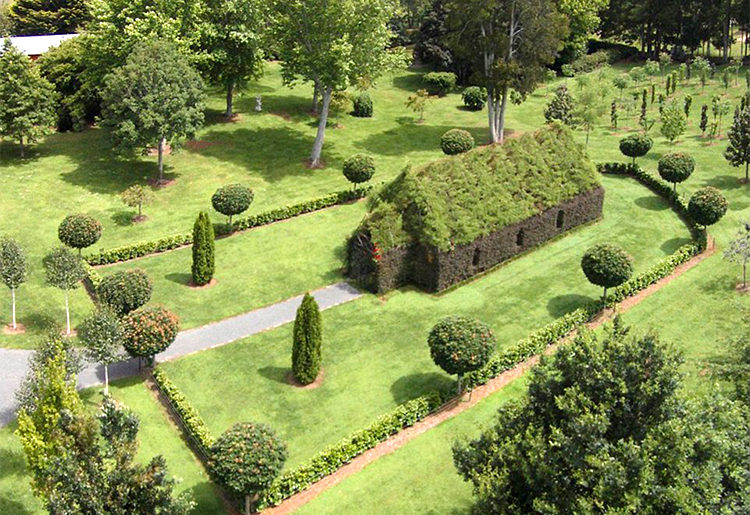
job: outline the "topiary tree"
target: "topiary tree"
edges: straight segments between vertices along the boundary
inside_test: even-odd
[[[98,241],[102,233],[102,226],[97,220],[90,216],[83,214],[73,214],[67,216],[60,224],[58,230],[58,236],[60,241],[69,247],[78,249],[79,255],[81,254],[81,250],[94,244]]]
[[[240,184],[231,184],[219,188],[212,196],[212,204],[215,210],[228,217],[228,224],[231,231],[232,229],[232,217],[246,211],[249,207],[254,199],[254,194],[252,190]]]
[[[602,298],[607,299],[607,288],[616,287],[628,281],[633,273],[633,259],[623,249],[616,245],[604,243],[596,245],[587,250],[581,261],[581,267],[588,280],[593,284],[604,288]]]
[[[367,118],[371,118],[373,115],[373,102],[371,96],[366,92],[360,92],[354,97],[353,102],[353,115],[356,117]]]
[[[451,129],[443,134],[441,138],[441,147],[444,153],[448,155],[455,155],[467,152],[475,147],[475,141],[472,135],[468,131],[461,129]]]
[[[116,272],[103,278],[96,290],[96,295],[99,302],[112,310],[119,316],[123,316],[145,305],[151,298],[153,287],[153,283],[144,270],[140,269],[129,270]]]
[[[174,313],[162,307],[157,306],[145,308],[131,313],[122,319],[123,334],[124,338],[123,344],[128,353],[135,357],[146,358],[149,366],[153,364],[154,356],[168,348],[176,338],[179,328],[179,319]]]
[[[135,220],[140,221],[145,219],[142,213],[142,207],[150,203],[154,197],[153,193],[148,189],[140,185],[132,185],[121,193],[121,197],[122,201],[126,206],[138,209],[138,214]]]
[[[255,500],[262,491],[268,488],[281,471],[288,455],[286,446],[277,436],[271,428],[263,424],[246,422],[236,424],[220,436],[209,450],[208,470],[213,479],[236,495],[244,497],[245,503],[245,515],[250,515],[252,507],[250,502]]]
[[[308,293],[306,293],[296,314],[293,332],[292,367],[293,375],[298,382],[304,385],[314,382],[320,372],[321,364],[321,351],[322,335],[321,318],[318,305],[314,298]]]
[[[547,105],[544,112],[545,119],[548,124],[554,121],[559,121],[569,126],[574,126],[574,105],[572,96],[570,94],[566,85],[564,84],[558,86],[552,99]]]
[[[69,291],[77,288],[82,280],[86,277],[86,272],[83,265],[82,259],[65,247],[58,247],[52,251],[44,258],[43,262],[46,272],[47,282],[53,286],[62,290],[64,294],[66,314],[66,334],[71,335],[69,303],[68,295]]]
[[[485,105],[487,98],[487,92],[485,88],[474,86],[472,86],[465,89],[462,94],[462,99],[465,107],[471,111],[482,111]]]
[[[347,180],[355,185],[369,181],[373,177],[375,170],[375,165],[374,158],[371,156],[363,154],[357,154],[345,160],[343,164],[343,173]]]
[[[688,205],[688,213],[696,223],[703,226],[704,228],[717,222],[725,215],[728,208],[728,203],[726,199],[719,190],[711,186],[707,186],[695,192],[691,198]]]
[[[748,175],[750,171],[750,105],[748,105],[735,117],[732,126],[728,132],[728,140],[729,144],[724,154],[725,158],[732,166],[737,167],[744,165],[745,169],[745,179],[746,183],[750,179]],[[750,99],[750,90],[748,93]]]
[[[117,313],[107,306],[103,305],[98,307],[79,327],[78,332],[79,338],[85,347],[87,357],[94,362],[103,366],[104,370],[104,396],[108,395],[108,366],[120,359],[124,342],[124,331]]]
[[[14,331],[17,327],[16,318],[16,289],[27,280],[27,261],[25,253],[17,241],[8,237],[4,237],[0,242],[0,277],[5,285],[11,290],[12,308],[12,319],[11,326]]]
[[[674,190],[676,193],[676,185],[688,179],[695,169],[696,163],[694,158],[686,153],[679,152],[665,155],[658,161],[658,170],[660,175],[664,180],[673,184]]]
[[[488,362],[496,346],[495,336],[489,327],[476,319],[460,316],[450,316],[443,319],[434,326],[428,336],[428,343],[433,361],[446,372],[451,375],[456,374],[458,378],[457,392],[460,396],[462,392],[462,379],[464,374],[481,368]]]
[[[210,283],[215,271],[215,263],[214,230],[207,213],[201,212],[196,220],[193,230],[192,257],[192,281],[195,286],[202,286]]]
[[[653,145],[653,140],[648,135],[639,133],[630,135],[620,140],[619,146],[620,150],[624,155],[633,158],[632,162],[635,166],[636,158],[645,156],[651,149]]]

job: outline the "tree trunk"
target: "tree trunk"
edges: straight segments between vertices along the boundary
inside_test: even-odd
[[[497,103],[493,97],[492,93],[488,93],[488,102],[487,100],[488,112],[489,138],[491,143],[496,143],[498,140],[496,132],[496,127],[494,122],[495,118],[495,112],[498,108]]]
[[[750,165],[750,161],[746,161],[746,167],[745,180],[747,183],[749,179]]]
[[[139,219],[142,215],[142,201],[139,201],[138,204],[138,213]]]
[[[105,363],[104,366],[105,383],[104,390],[104,395],[107,396],[109,395],[108,384],[108,364]]]
[[[586,147],[587,147],[589,143],[590,131],[591,127],[587,125],[586,136]]]
[[[20,143],[20,157],[23,158],[25,157],[25,152],[24,145],[23,136],[21,136],[19,141]]]
[[[500,108],[498,113],[496,113],[497,119],[497,127],[496,131],[500,143],[504,142],[505,121],[509,92],[508,87],[504,88],[501,104]]]
[[[462,374],[458,374],[457,379],[457,395],[460,396],[461,396],[463,392],[462,389]]]
[[[250,509],[250,497],[249,495],[245,495],[245,503],[244,501],[245,507],[245,512],[244,510],[245,515],[249,515],[251,514]]]
[[[163,157],[164,149],[166,142],[166,138],[162,137],[159,142],[158,147],[158,166],[159,176],[158,181],[161,182],[163,181]]]
[[[604,287],[603,295],[602,299],[606,301],[607,297],[607,287]]]
[[[315,168],[319,166],[322,152],[329,109],[332,93],[332,87],[327,87],[323,93],[323,104],[319,122],[318,129],[312,152],[310,159],[310,164],[311,168]]]
[[[313,94],[312,107],[311,109],[312,113],[317,114],[318,112],[318,106],[320,90],[320,83],[318,79],[314,79],[314,90]]]
[[[12,327],[15,331],[16,327],[16,305],[15,292],[15,288],[11,288],[12,298]]]
[[[234,82],[230,80],[227,85],[226,98],[226,108],[225,117],[228,119],[232,117],[233,113],[233,98]]]
[[[65,298],[66,318],[66,325],[67,335],[71,335],[70,318],[69,303],[67,289],[64,294]]]

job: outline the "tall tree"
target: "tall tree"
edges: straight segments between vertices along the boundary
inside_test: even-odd
[[[491,143],[502,142],[504,138],[506,112],[512,89],[522,96],[531,93],[546,76],[546,65],[553,61],[568,32],[566,19],[558,10],[554,0],[451,0],[450,24],[454,31],[452,47],[458,54],[472,61],[476,71],[473,81],[486,88],[488,95],[489,134]]]
[[[17,328],[16,319],[16,291],[19,286],[26,281],[27,273],[27,261],[25,253],[19,244],[14,239],[6,237],[0,240],[0,277],[5,285],[11,290],[12,306],[12,322],[11,326],[14,330]]]
[[[264,29],[267,23],[266,11],[267,3],[261,0],[205,0],[206,8],[204,22],[201,26],[200,49],[207,56],[200,65],[208,81],[224,86],[226,93],[226,114],[227,119],[233,115],[233,93],[247,81],[260,78],[263,72],[264,56]]]
[[[6,38],[0,58],[0,136],[8,136],[19,142],[21,158],[25,155],[24,143],[34,142],[41,136],[49,132],[49,128],[55,124],[55,93],[52,85],[39,75],[39,71],[28,58],[12,45],[9,39]]]
[[[394,34],[387,24],[399,4],[394,0],[276,0],[274,7],[273,37],[282,63],[282,72],[285,83],[290,84],[300,79],[306,82],[312,82],[316,90],[322,92],[322,105],[317,133],[310,158],[310,167],[320,167],[321,157],[332,94],[336,91],[342,91],[362,80],[372,83],[387,70],[403,65],[406,61],[404,49],[389,49]]]
[[[724,154],[726,159],[731,165],[736,167],[745,166],[745,180],[749,181],[750,163],[750,106],[746,106],[745,109],[736,116],[732,126],[728,132],[729,145]]]
[[[86,272],[81,258],[65,247],[59,247],[48,254],[44,259],[44,265],[47,277],[47,282],[53,286],[62,290],[64,294],[66,314],[66,334],[70,335],[71,331],[69,301],[69,291],[78,288],[81,282],[86,276]]]
[[[306,385],[314,382],[320,372],[321,364],[321,351],[322,335],[321,318],[318,305],[314,298],[310,294],[306,293],[296,314],[293,332],[292,367],[293,375],[299,383]]]
[[[198,74],[190,65],[174,44],[164,41],[156,41],[137,46],[125,64],[107,77],[107,83],[102,93],[103,106],[102,125],[110,130],[116,151],[129,155],[156,147],[158,154],[158,181],[163,182],[163,155],[167,144],[176,149],[184,139],[191,138],[202,125],[204,119],[203,82]]]
[[[210,283],[215,272],[215,236],[213,226],[207,213],[201,212],[194,223],[192,249],[192,261],[191,272],[193,284],[197,286],[203,286]]]
[[[109,381],[108,366],[118,361],[123,353],[124,333],[121,323],[116,313],[110,308],[106,306],[99,306],[81,325],[78,332],[79,338],[86,348],[86,353],[89,359],[104,367],[104,396],[109,394],[108,385]]]
[[[592,33],[598,29],[600,22],[599,13],[608,6],[611,0],[558,0],[558,5],[560,12],[566,16],[569,22],[570,33],[566,39],[562,53],[565,60],[570,61],[585,55],[588,47],[588,40]]]
[[[16,35],[70,34],[78,32],[91,17],[85,0],[14,0],[10,6],[9,17]]]

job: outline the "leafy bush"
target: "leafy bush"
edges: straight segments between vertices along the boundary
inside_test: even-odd
[[[441,147],[444,153],[448,155],[455,155],[467,152],[475,147],[475,141],[472,135],[468,131],[460,129],[451,129],[443,134],[441,138]]]
[[[653,140],[647,135],[638,133],[630,135],[620,140],[619,146],[620,150],[624,155],[633,158],[633,164],[635,164],[636,158],[645,156],[651,149],[653,145]]]
[[[121,317],[145,305],[151,299],[153,284],[146,272],[140,269],[129,270],[116,272],[103,278],[96,288],[97,299],[103,304],[109,307]]]
[[[375,163],[373,157],[365,154],[357,154],[345,160],[343,164],[343,173],[347,180],[356,185],[362,183],[369,181],[373,176],[375,172]]]
[[[373,102],[371,96],[366,92],[361,92],[354,97],[353,102],[353,113],[354,117],[369,118],[373,116]]]
[[[97,220],[90,216],[83,214],[73,214],[67,216],[60,224],[58,230],[58,236],[61,242],[66,245],[73,248],[80,249],[88,247],[96,243],[102,235],[102,226]]]
[[[728,202],[718,189],[709,186],[699,189],[691,198],[688,205],[688,212],[695,222],[705,227],[716,223],[724,216],[728,208]]]
[[[429,94],[434,95],[444,96],[452,91],[456,87],[457,78],[455,74],[450,72],[430,72],[423,76],[423,82]]]
[[[195,222],[193,232],[192,259],[192,281],[194,285],[201,286],[209,284],[215,272],[215,237],[213,227],[206,212],[201,212]]]
[[[132,312],[123,318],[124,344],[125,349],[134,357],[146,357],[151,363],[154,356],[168,348],[177,336],[179,327],[179,320],[177,316],[165,308],[156,306]]]
[[[219,188],[212,196],[212,205],[216,211],[228,217],[228,222],[230,229],[232,226],[232,217],[242,213],[248,209],[254,198],[254,195],[252,190],[240,184],[231,184]]]
[[[461,394],[461,379],[464,374],[478,369],[484,366],[491,356],[496,346],[495,336],[490,328],[478,320],[461,316],[450,316],[443,319],[434,326],[428,335],[428,343],[433,361],[447,373],[458,375],[458,390]]]
[[[545,119],[547,123],[555,121],[559,121],[569,126],[573,126],[575,117],[574,112],[573,98],[570,94],[566,85],[562,84],[556,89],[554,98],[547,104],[544,113]]]
[[[293,331],[292,371],[295,378],[299,383],[306,385],[314,382],[320,372],[321,364],[321,354],[322,332],[320,311],[317,302],[310,294],[306,293],[296,314]]]
[[[138,217],[142,217],[142,210],[143,206],[151,202],[154,196],[150,190],[140,185],[132,185],[121,193],[121,199],[126,206],[131,207],[138,207]]]
[[[694,158],[686,153],[679,152],[665,155],[659,160],[658,167],[659,174],[664,180],[673,184],[676,192],[676,185],[688,179],[695,169],[696,163]]]
[[[462,99],[466,108],[472,111],[480,111],[484,108],[487,98],[487,92],[485,88],[474,86],[472,86],[465,89],[462,94]]]
[[[633,273],[633,267],[632,258],[622,249],[615,245],[605,243],[596,245],[587,250],[581,261],[581,267],[588,280],[595,285],[605,288],[603,297],[606,298],[606,294],[607,288],[621,285],[629,279]]]

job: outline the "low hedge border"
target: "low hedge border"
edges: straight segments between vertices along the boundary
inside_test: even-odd
[[[215,225],[215,235],[221,236],[285,220],[301,215],[364,198],[372,188],[370,184],[352,189],[335,192],[328,195],[296,204],[286,206],[235,220],[232,225],[233,231],[225,224]],[[99,266],[117,263],[168,251],[192,244],[192,232],[163,237],[155,240],[147,241],[119,247],[107,250],[102,249],[97,253],[83,257],[90,266]]]

